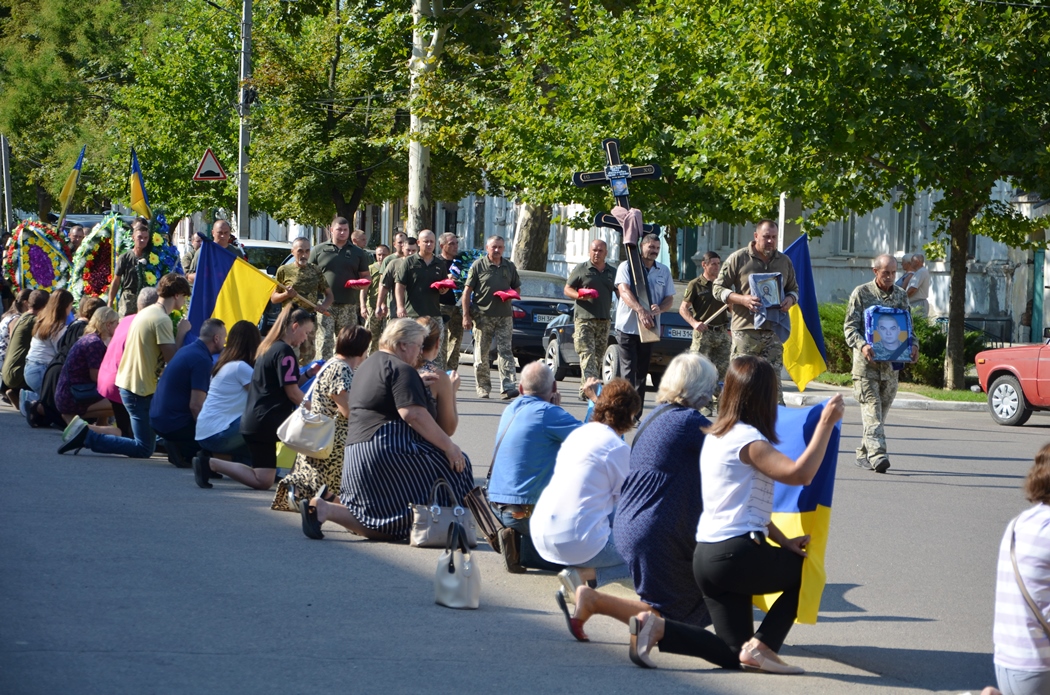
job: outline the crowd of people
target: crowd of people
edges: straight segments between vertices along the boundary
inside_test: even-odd
[[[76,307],[69,292],[20,292],[0,319],[0,357],[5,398],[35,426],[63,426],[60,455],[88,451],[137,458],[152,458],[160,440],[169,463],[193,470],[195,484],[207,490],[221,476],[256,490],[275,490],[272,510],[298,513],[306,537],[321,540],[327,523],[368,539],[398,543],[410,537],[413,504],[427,504],[439,480],[438,504],[458,505],[476,485],[472,463],[454,439],[459,427],[457,357],[462,330],[474,329],[477,396],[489,397],[488,344],[498,346],[501,395],[510,402],[499,419],[487,489],[492,511],[502,525],[495,548],[508,572],[557,572],[555,602],[573,639],[588,641],[585,625],[596,616],[607,616],[628,626],[629,658],[643,668],[656,668],[655,651],[698,657],[720,667],[789,675],[803,672],[778,656],[796,617],[808,536],[788,538],[772,521],[773,484],[806,485],[816,476],[845,403],[839,394],[828,400],[804,453],[794,460],[775,449],[780,357],[775,315],[760,322],[748,275],[779,272],[784,314],[798,298],[791,262],[776,249],[776,223],[761,222],[752,243],[725,261],[709,252],[678,310],[696,331],[693,349],[673,359],[658,386],[655,407],[642,419],[648,356],[638,326],[657,327],[660,313],[673,309],[674,287],[656,260],[660,238],[643,237],[640,244],[651,307],[639,306],[630,277],[606,265],[607,246],[595,240],[588,260],[569,276],[564,293],[576,301],[576,342],[582,365],[580,396],[593,403],[585,422],[563,409],[554,375],[544,362],[531,362],[516,376],[510,347],[510,305],[494,295],[521,286],[499,236],[488,239],[484,257],[452,273],[458,243],[427,231],[378,249],[374,263],[340,217],[332,225],[331,241],[311,249],[306,239],[293,243],[294,263],[281,268],[271,301],[282,309],[265,336],[251,322],[204,321],[192,339],[182,310],[188,300],[197,251],[189,258],[190,275],[166,274],[156,287],[140,287],[134,272],[120,273],[107,299],[85,298]],[[1050,446],[1039,453],[1025,488],[1035,506],[1012,525],[1001,551],[996,613],[996,665],[1004,693],[1046,693],[1050,664],[1032,616],[1024,614],[1006,559],[1016,552],[1025,580],[1043,605],[1050,590]],[[885,255],[874,260],[874,280],[855,290],[846,319],[846,341],[855,349],[854,376],[865,429],[857,460],[881,473],[889,466],[880,422],[896,388],[891,363],[875,361],[858,317],[868,305],[909,307],[908,291],[895,283],[896,261]],[[280,426],[300,407],[334,421],[334,444],[324,456],[295,455],[288,474],[279,480]],[[616,295],[615,330],[625,377],[599,382],[595,356],[609,333]],[[752,596],[779,593],[756,630]],[[615,581],[631,586],[639,598],[624,599],[597,589]],[[228,241],[229,224],[213,227],[216,242]]]

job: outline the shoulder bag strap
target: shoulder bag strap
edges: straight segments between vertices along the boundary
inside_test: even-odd
[[[496,441],[493,454],[487,474],[486,479],[486,488],[491,478],[494,465],[502,440],[511,427],[518,414],[522,411],[520,409],[514,413],[509,421],[507,426]]]
[[[668,412],[673,408],[674,404],[667,403],[657,407],[650,415],[650,416],[642,425],[638,430],[633,438],[631,447],[633,451],[634,446],[639,440],[642,434],[652,422],[664,414]]]
[[[1017,519],[1016,517],[1011,523],[1010,528],[1011,539],[1010,546],[1010,555],[1015,578],[1018,586],[1028,606],[1039,622],[1048,639],[1050,639],[1050,626],[1026,588],[1020,574],[1015,552],[1015,526]]]

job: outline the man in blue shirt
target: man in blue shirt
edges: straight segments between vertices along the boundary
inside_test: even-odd
[[[202,407],[209,388],[214,355],[222,351],[225,344],[227,332],[222,320],[211,318],[202,324],[198,340],[178,351],[164,370],[159,380],[150,408],[150,422],[153,429],[164,440],[169,462],[180,468],[188,468],[199,447],[195,440],[196,420]]]
[[[522,396],[503,411],[498,429],[488,494],[492,509],[505,527],[500,533],[500,548],[507,571],[520,574],[528,568],[558,571],[563,567],[543,560],[532,545],[529,527],[529,518],[540,495],[551,479],[560,446],[572,431],[584,424],[560,407],[561,400],[553,373],[543,362],[535,361],[526,366],[521,373],[520,388]],[[593,380],[587,383],[587,396],[593,398],[593,386],[597,381]]]

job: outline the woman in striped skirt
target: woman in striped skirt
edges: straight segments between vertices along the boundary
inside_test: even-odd
[[[438,478],[445,478],[456,492],[457,500],[441,499],[448,493],[440,490],[438,504],[450,506],[461,503],[464,495],[474,487],[473,472],[468,458],[437,423],[435,402],[427,396],[423,381],[415,367],[427,330],[413,319],[391,320],[380,338],[379,347],[356,371],[349,401],[350,413],[339,503],[324,502],[323,489],[312,499],[299,502],[304,532],[309,538],[322,539],[321,524],[332,521],[359,535],[376,540],[403,540],[408,537],[412,522],[411,504],[427,504],[432,486]]]

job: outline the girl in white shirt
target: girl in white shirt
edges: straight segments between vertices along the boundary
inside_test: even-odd
[[[212,378],[207,395],[197,420],[195,438],[202,448],[197,458],[203,459],[199,470],[208,470],[208,460],[212,457],[244,463],[249,463],[251,459],[247,446],[239,430],[241,416],[248,398],[248,388],[253,376],[256,352],[262,340],[258,328],[248,321],[238,321],[229,331],[225,347],[212,371]],[[211,484],[207,478],[201,477],[195,481],[202,487],[210,488]]]
[[[836,423],[842,418],[845,403],[839,394],[828,401],[805,452],[795,461],[774,449],[779,377],[767,360],[749,355],[734,358],[727,372],[717,420],[708,432],[700,457],[703,509],[697,528],[694,574],[712,618],[716,635],[738,653],[741,667],[783,674],[802,673],[802,669],[783,662],[777,655],[796,617],[807,535],[788,539],[771,521],[774,481],[790,485],[809,485],[819,469]],[[631,659],[642,667],[654,667],[648,653],[658,642],[662,651],[705,657],[711,633],[698,628],[663,619],[651,613],[642,613],[631,620]],[[781,592],[756,633],[753,623],[752,596]],[[766,538],[779,544],[778,548],[767,543]]]

